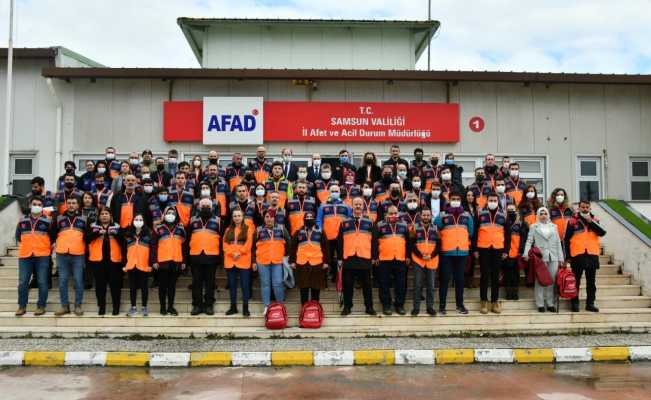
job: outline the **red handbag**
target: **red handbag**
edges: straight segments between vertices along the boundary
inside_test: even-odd
[[[288,319],[286,309],[282,303],[275,302],[270,304],[267,310],[265,317],[265,325],[267,329],[274,330],[282,329],[286,328],[288,323]]]
[[[575,299],[578,295],[578,290],[576,282],[576,278],[573,272],[570,268],[564,267],[559,270],[557,277],[557,284],[559,293],[559,297],[565,299]]]
[[[314,300],[310,300],[303,305],[301,311],[299,318],[299,326],[302,328],[312,329],[316,329],[320,328],[324,319],[324,315],[322,307],[319,302]]]

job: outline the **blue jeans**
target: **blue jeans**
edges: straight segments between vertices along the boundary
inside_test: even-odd
[[[28,301],[29,286],[32,275],[36,274],[38,286],[38,297],[37,306],[43,308],[47,307],[46,306],[48,295],[48,282],[49,266],[50,256],[39,257],[19,258],[18,304],[20,308],[26,308]]]
[[[243,299],[243,304],[247,306],[250,298],[250,293],[251,269],[240,269],[236,267],[231,267],[233,268],[227,269],[227,273],[229,289],[230,293],[230,303],[234,306],[237,302],[237,280],[239,276]]]
[[[59,276],[59,282],[60,302],[62,306],[69,306],[68,291],[68,281],[71,275],[73,277],[75,290],[75,305],[81,305],[83,301],[84,287],[84,274],[85,256],[80,256],[65,254],[57,254],[56,263]]]
[[[284,302],[284,292],[283,269],[282,264],[258,264],[258,269],[262,294],[262,299],[266,308],[270,303],[270,297],[272,287],[276,301],[281,303]]]

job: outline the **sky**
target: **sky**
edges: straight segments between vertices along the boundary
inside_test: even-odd
[[[441,28],[431,44],[432,70],[469,70],[651,74],[651,0],[432,0],[432,18],[441,22]],[[19,47],[43,47],[61,45],[108,66],[115,67],[200,67],[176,22],[177,17],[264,18],[391,19],[427,20],[427,0],[124,0],[16,0],[14,46]],[[0,0],[0,24],[2,47],[7,45],[9,0]],[[418,69],[426,69],[426,54],[417,65]]]

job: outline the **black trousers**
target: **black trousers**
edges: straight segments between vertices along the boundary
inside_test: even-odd
[[[306,302],[310,300],[314,300],[318,302],[320,299],[320,290],[318,289],[306,288],[300,288],[300,292],[301,304],[305,304]]]
[[[365,308],[369,310],[373,308],[372,292],[371,277],[371,273],[370,269],[360,269],[346,268],[344,265],[342,273],[342,278],[344,301],[344,308],[352,309],[353,305],[353,297],[355,281],[357,280],[362,287]]]
[[[571,266],[574,275],[575,273],[577,289],[580,289],[581,280],[584,272],[586,277],[586,305],[594,305],[596,297],[596,272],[599,267],[599,256],[585,254],[573,257],[572,259]],[[572,304],[578,304],[579,302],[578,296],[572,300]]]
[[[502,261],[501,257],[503,250],[501,249],[496,249],[490,248],[488,249],[479,249],[480,271],[481,275],[480,280],[480,299],[483,301],[488,301],[488,290],[489,284],[491,289],[491,302],[497,302],[499,298],[499,274],[501,269]]]
[[[215,303],[215,278],[217,266],[217,262],[207,263],[193,263],[192,268],[192,305],[199,307],[210,306]]]
[[[326,257],[324,262],[326,262],[329,264],[329,268],[328,272],[331,282],[336,282],[337,270],[337,262],[338,256],[337,252],[338,244],[338,240],[328,240],[328,254]],[[326,281],[327,284],[327,278]]]
[[[517,263],[517,258],[508,258],[503,262],[503,266],[504,286],[506,288],[517,288],[519,285],[519,273]]]
[[[148,273],[135,268],[128,271],[128,278],[130,290],[130,298],[131,306],[136,307],[137,295],[139,289],[141,291],[142,303],[142,307],[147,307],[149,287],[148,286]]]
[[[159,300],[161,308],[166,310],[173,307],[174,303],[176,288],[176,284],[180,271],[180,263],[172,262],[159,263],[158,277],[159,275],[159,286],[158,290],[159,296]]]
[[[123,277],[122,265],[118,263],[114,263],[109,260],[107,261],[93,262],[88,263],[93,271],[92,273],[95,279],[95,288],[97,303],[99,307],[106,307],[106,302],[107,284],[110,289],[112,302],[114,311],[119,311],[121,299],[121,293]]]
[[[381,261],[377,269],[380,287],[379,288],[379,295],[380,301],[383,307],[390,307],[392,304],[392,298],[390,289],[393,285],[395,293],[395,301],[394,305],[397,307],[404,307],[406,291],[407,267],[403,261],[394,260],[392,261]]]
[[[438,307],[443,310],[446,308],[448,286],[451,278],[454,277],[456,306],[459,307],[464,305],[464,273],[467,257],[468,256],[444,256],[446,255],[440,257],[440,279],[439,298],[440,302]]]

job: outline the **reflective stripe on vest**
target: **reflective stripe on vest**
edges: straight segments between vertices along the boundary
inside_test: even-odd
[[[325,204],[323,210],[323,230],[328,240],[335,240],[338,236],[340,227],[342,222],[346,216],[345,213],[345,205],[341,204]]]

